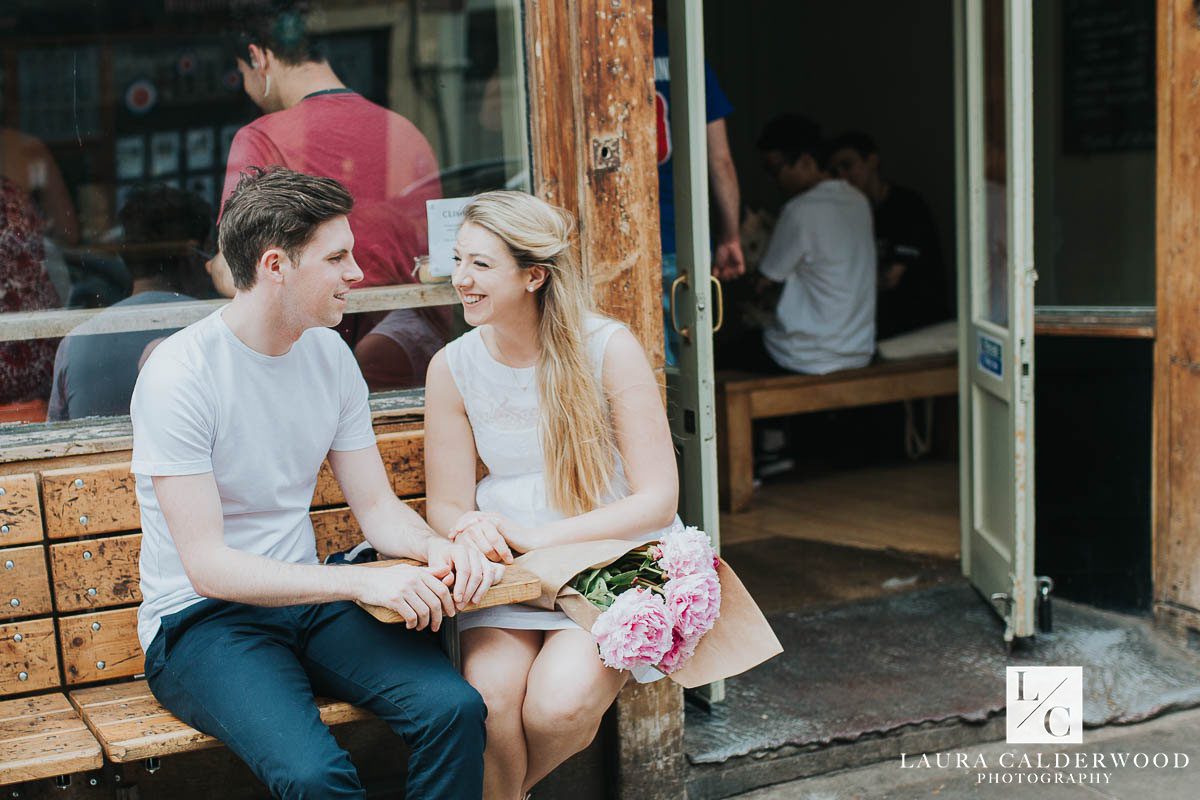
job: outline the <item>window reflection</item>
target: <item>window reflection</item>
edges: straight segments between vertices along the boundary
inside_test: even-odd
[[[164,313],[156,324],[129,323],[130,307],[220,298],[233,292],[212,234],[224,199],[245,167],[277,164],[342,180],[357,200],[350,220],[366,288],[401,286],[419,281],[414,262],[428,251],[425,200],[501,187],[524,187],[528,178],[519,11],[514,0],[280,2],[276,0],[40,0],[13,0],[0,27],[8,56],[0,61],[4,205],[2,312],[44,312],[49,323],[26,331],[0,313],[0,405],[31,404],[34,411],[13,411],[22,420],[127,413],[127,387],[146,348],[192,318]],[[421,385],[429,358],[452,333],[454,322],[449,306],[396,309],[380,300],[366,312],[348,315],[338,330],[357,355],[373,390]],[[107,311],[72,329],[73,310],[101,308]]]

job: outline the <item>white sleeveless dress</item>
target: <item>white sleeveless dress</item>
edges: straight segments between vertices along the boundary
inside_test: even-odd
[[[477,484],[476,503],[478,510],[500,513],[520,525],[533,527],[564,518],[562,514],[549,505],[544,469],[543,452],[538,431],[539,407],[536,367],[514,369],[497,361],[488,351],[477,327],[446,346],[447,360],[473,431],[477,452],[490,473]],[[481,627],[544,630],[568,629],[580,627],[560,611],[548,611],[524,605],[505,605],[472,612],[460,618],[460,630]],[[586,320],[587,344],[596,379],[600,383],[605,350],[612,335],[622,327],[621,323],[594,314]],[[606,503],[625,497],[628,492],[619,452],[615,454],[614,488]],[[661,537],[669,528],[630,539],[634,542],[650,541]],[[653,669],[634,672],[639,681],[662,676]]]

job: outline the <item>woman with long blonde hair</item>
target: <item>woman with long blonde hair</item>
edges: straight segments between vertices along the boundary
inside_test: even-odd
[[[594,312],[589,283],[580,265],[574,241],[575,222],[569,213],[522,192],[496,191],[479,195],[467,206],[455,246],[453,282],[473,330],[446,346],[430,363],[426,391],[426,461],[429,522],[438,533],[474,544],[495,562],[545,546],[601,539],[651,540],[676,523],[678,485],[672,442],[658,386],[641,346],[627,328]],[[466,614],[460,623],[465,675],[488,705],[485,795],[490,800],[518,800],[560,763],[592,742],[603,714],[630,674],[603,666],[593,637],[561,613],[522,606],[505,606]],[[475,485],[477,455],[490,473]],[[636,679],[651,679],[658,674],[650,670]]]

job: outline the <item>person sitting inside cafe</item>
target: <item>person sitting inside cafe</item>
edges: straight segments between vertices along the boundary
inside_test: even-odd
[[[118,215],[123,231],[121,256],[132,280],[132,294],[75,328],[59,345],[54,361],[53,381],[47,418],[51,421],[128,414],[140,363],[148,346],[173,333],[178,328],[137,331],[108,332],[115,311],[137,306],[185,301],[213,294],[203,267],[202,247],[212,234],[212,212],[209,204],[194,194],[165,185],[150,185],[134,190]]]
[[[762,354],[756,358],[745,352],[738,359],[762,371],[819,374],[866,366],[873,356],[875,345],[876,257],[870,205],[863,193],[845,181],[831,176],[826,167],[827,146],[816,123],[795,113],[774,117],[764,128],[756,144],[764,167],[787,198],[759,266],[758,291],[773,306],[774,314],[762,333]]]
[[[849,182],[865,194],[872,204],[878,263],[878,288],[876,322],[876,336],[884,339],[944,320],[949,317],[945,270],[937,230],[931,212],[922,197],[912,189],[892,184],[881,174],[879,148],[872,137],[860,132],[848,132],[833,139],[830,148],[830,169],[833,174]]]

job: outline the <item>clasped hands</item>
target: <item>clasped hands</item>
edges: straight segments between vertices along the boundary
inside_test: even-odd
[[[497,513],[472,510],[461,515],[449,532],[449,539],[457,543],[469,544],[476,548],[491,562],[506,564],[513,563],[513,552],[525,553],[546,545],[538,529],[520,526],[505,516]]]
[[[439,631],[444,618],[452,617],[467,606],[481,601],[491,586],[499,582],[504,575],[504,565],[488,560],[480,548],[469,543],[432,538],[428,540],[427,565],[399,564],[387,567],[364,569],[359,590],[360,600],[365,603],[389,608],[402,616],[408,629]]]

